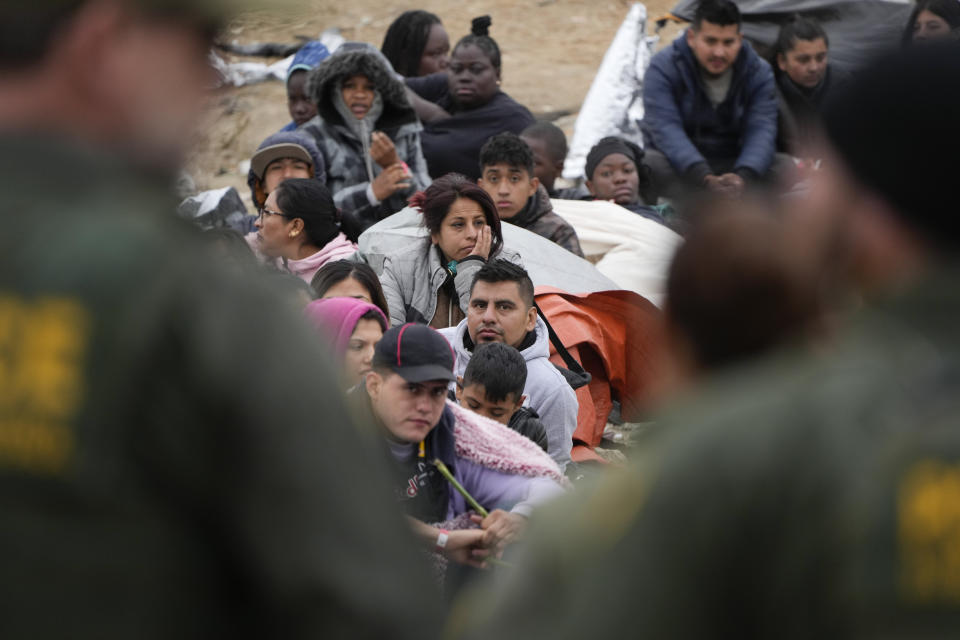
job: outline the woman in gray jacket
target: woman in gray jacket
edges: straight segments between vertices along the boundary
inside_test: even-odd
[[[427,324],[438,329],[457,325],[466,315],[470,290],[476,273],[488,259],[499,256],[519,263],[519,257],[514,254],[501,255],[503,240],[500,221],[495,203],[482,189],[462,175],[450,174],[435,181],[425,192],[417,193],[411,200],[411,205],[419,209],[423,216],[423,224],[430,234],[427,243],[415,243],[385,258],[381,280],[390,311],[391,326],[397,326],[410,322]]]

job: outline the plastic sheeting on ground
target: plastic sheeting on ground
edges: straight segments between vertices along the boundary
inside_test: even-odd
[[[615,282],[600,272],[594,265],[539,235],[507,223],[503,223],[504,247],[519,254],[535,286],[552,286],[575,293],[584,293],[616,289],[620,288]],[[378,274],[382,273],[384,257],[414,243],[426,242],[427,233],[420,223],[422,218],[419,211],[409,207],[377,223],[359,237],[359,250],[362,257]]]
[[[211,63],[222,79],[222,85],[226,85],[238,87],[266,81],[278,80],[286,82],[288,70],[295,56],[295,54],[271,64],[252,62],[239,62],[229,63],[212,50],[210,56]],[[326,46],[329,51],[333,52],[345,42],[338,29],[329,29],[320,34],[319,41]]]
[[[610,202],[597,201],[552,200],[554,210],[576,229],[584,255],[595,264],[597,270],[615,282],[619,288],[635,292],[661,307],[665,297],[667,275],[674,255],[683,240],[678,234],[659,223],[649,220]]]
[[[743,17],[743,34],[752,41],[768,48],[774,45],[781,24],[797,13],[818,20],[824,28],[830,40],[830,60],[840,68],[851,70],[863,65],[873,54],[886,48],[897,46],[913,5],[907,0],[736,0]],[[681,0],[671,11],[672,15],[687,21],[691,20],[699,0]]]
[[[583,179],[586,157],[590,149],[603,137],[615,135],[624,137],[644,146],[639,124],[643,117],[642,90],[644,74],[652,56],[652,44],[657,40],[646,36],[647,10],[643,4],[635,2],[630,9],[606,53],[581,107],[564,167],[563,177],[572,180]]]
[[[654,339],[661,333],[657,330],[662,315],[651,303],[635,293],[627,291],[608,291],[585,294],[571,294],[552,287],[538,287],[536,291],[536,300],[565,346],[592,376],[590,384],[577,390],[579,406],[578,425],[573,437],[574,445],[571,457],[577,462],[599,459],[593,449],[600,445],[614,399],[621,401],[621,416],[628,421],[640,420],[643,411],[642,400],[645,389],[657,377]],[[551,361],[560,366],[564,363],[551,346]]]
[[[226,187],[220,189],[205,191],[184,199],[178,207],[178,215],[192,221],[202,229],[210,229],[228,227],[243,233],[249,232],[253,217],[249,216],[246,208],[237,190],[233,187]]]

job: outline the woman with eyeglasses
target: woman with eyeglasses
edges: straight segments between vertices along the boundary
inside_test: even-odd
[[[274,262],[278,269],[288,272],[299,277],[309,284],[317,271],[326,263],[351,257],[357,252],[357,246],[348,240],[340,230],[339,215],[330,192],[323,184],[311,179],[287,179],[269,194],[256,223],[256,249],[262,256]]]

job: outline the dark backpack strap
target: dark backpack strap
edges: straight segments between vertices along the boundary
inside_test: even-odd
[[[534,305],[540,317],[544,322],[547,328],[549,339],[565,364],[568,369],[558,368],[570,384],[572,388],[577,389],[588,384],[592,379],[591,374],[585,370],[579,362],[571,355],[558,336],[544,313],[537,303],[534,300]]]

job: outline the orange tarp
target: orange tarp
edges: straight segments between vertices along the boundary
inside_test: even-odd
[[[536,287],[537,302],[565,346],[592,376],[592,383],[576,391],[579,403],[578,427],[574,434],[573,459],[578,462],[601,459],[592,451],[601,441],[613,399],[620,400],[624,421],[635,421],[642,415],[641,398],[643,391],[656,374],[653,342],[658,334],[657,327],[661,320],[661,312],[642,296],[630,291],[608,291],[585,294],[571,294],[552,287]],[[551,361],[560,366],[565,365],[551,344]]]

